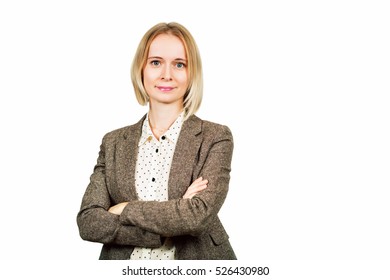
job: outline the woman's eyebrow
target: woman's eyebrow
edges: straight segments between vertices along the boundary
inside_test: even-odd
[[[148,60],[153,59],[157,59],[164,60],[162,57],[156,56],[155,56],[148,57]],[[187,59],[181,58],[175,58],[174,61],[182,61],[187,62]]]
[[[151,56],[153,57],[148,57],[148,61],[150,59],[161,59],[161,60],[164,58],[157,56]]]

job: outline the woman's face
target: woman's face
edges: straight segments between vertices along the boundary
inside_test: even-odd
[[[174,104],[183,107],[184,95],[188,86],[187,59],[184,46],[181,40],[176,36],[168,34],[160,34],[151,43],[146,64],[143,70],[143,81],[146,91],[150,98],[151,106],[155,103]]]

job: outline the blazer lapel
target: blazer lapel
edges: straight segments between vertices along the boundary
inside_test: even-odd
[[[193,178],[193,170],[198,158],[198,154],[202,140],[201,134],[202,128],[202,121],[197,117],[193,115],[184,122],[176,145],[170,171],[168,186],[168,195],[169,199],[174,199],[181,198],[184,194],[186,190],[196,178]]]
[[[133,200],[138,199],[137,193],[135,187],[135,172],[136,164],[138,153],[138,146],[139,140],[141,136],[143,122],[146,116],[145,114],[142,119],[137,123],[131,126],[129,126],[127,131],[123,135],[123,139],[119,139],[116,149],[117,165],[118,163],[117,170],[118,189],[121,193],[122,191],[121,196],[129,200]]]

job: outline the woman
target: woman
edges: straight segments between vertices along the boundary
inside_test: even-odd
[[[183,26],[177,23],[160,23],[151,28],[144,36],[139,45],[132,65],[131,76],[137,99],[141,105],[149,104],[149,111],[138,123],[111,132],[105,135],[102,142],[98,159],[82,201],[82,205],[77,217],[80,235],[85,240],[103,243],[100,259],[232,259],[236,258],[225,231],[218,217],[218,213],[227,195],[233,146],[233,139],[228,127],[202,120],[194,115],[200,105],[202,97],[202,72],[200,55],[193,37]]]

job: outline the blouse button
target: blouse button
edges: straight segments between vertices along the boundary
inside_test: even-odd
[[[155,178],[152,178],[152,182],[155,182]]]
[[[165,140],[166,137],[164,136],[160,137],[163,139],[161,140]]]

